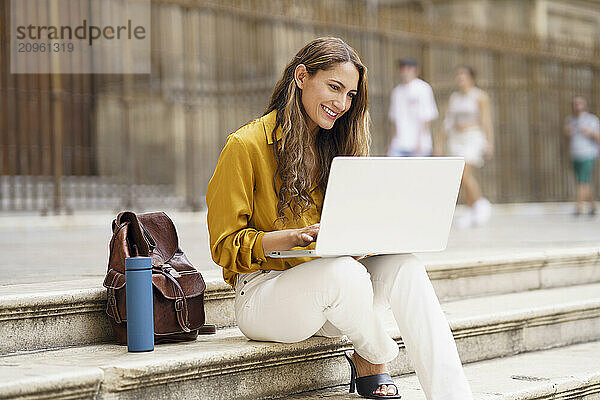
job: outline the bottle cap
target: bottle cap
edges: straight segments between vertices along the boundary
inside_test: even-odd
[[[125,270],[149,270],[152,268],[151,259],[150,257],[129,257],[131,258],[126,258],[125,263]]]

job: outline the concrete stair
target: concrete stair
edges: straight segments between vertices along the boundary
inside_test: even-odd
[[[153,353],[129,354],[124,347],[111,344],[112,332],[104,312],[106,293],[101,286],[103,268],[95,262],[107,255],[105,241],[111,217],[78,215],[45,220],[19,215],[4,216],[0,223],[7,254],[28,254],[28,268],[19,257],[4,259],[5,285],[0,287],[0,399],[261,399],[266,398],[311,399],[321,398],[358,399],[357,395],[348,395],[349,368],[341,353],[352,346],[346,339],[314,337],[300,343],[284,344],[249,341],[235,326],[233,315],[233,293],[208,258],[207,233],[198,227],[206,221],[206,214],[192,213],[174,217],[191,260],[205,260],[201,265],[208,287],[205,297],[208,321],[220,327],[217,335],[200,337],[196,342],[157,346]],[[476,400],[555,399],[600,400],[600,251],[596,220],[575,220],[567,215],[573,205],[569,204],[562,213],[540,212],[530,217],[499,211],[492,227],[453,232],[448,252],[422,254],[454,334]],[[424,400],[401,339],[388,314],[387,327],[400,346],[400,356],[389,366],[405,400]],[[24,243],[55,239],[44,251],[25,253],[28,247],[10,239],[16,229],[28,239]],[[76,250],[46,265],[59,243],[77,243],[74,249],[86,248],[86,258]],[[16,284],[41,280],[59,281],[75,271],[85,279],[44,284]]]
[[[112,341],[112,331],[104,311],[106,307],[106,291],[101,285],[102,277],[43,284],[27,284],[0,286],[0,354],[9,354],[14,352],[91,344],[106,343]],[[548,251],[522,252],[518,254],[469,259],[449,260],[428,263],[428,272],[439,298],[444,301],[495,294],[525,291],[600,282],[600,248],[579,248]],[[234,292],[217,275],[206,273],[207,289],[205,296],[207,322],[216,324],[220,327],[230,327],[235,325],[233,306]]]
[[[49,350],[19,352],[0,357],[0,399],[18,398],[29,399],[199,399],[255,399],[279,395],[284,387],[285,395],[344,384],[349,381],[349,369],[342,355],[352,345],[344,338],[330,338],[314,337],[300,343],[286,344],[249,341],[236,327],[220,329],[216,336],[202,336],[196,342],[158,346],[153,353],[128,354],[125,347],[108,344],[97,344]],[[600,339],[600,282],[485,296],[444,302],[443,306],[456,339],[463,362],[473,362]],[[401,348],[400,356],[388,365],[393,375],[410,374],[413,370],[390,314],[386,325]],[[587,397],[577,394],[567,398],[593,399],[598,385],[598,373],[586,372],[590,377],[571,393],[592,393]],[[600,359],[600,344],[587,343],[591,350],[580,352],[594,360]],[[415,390],[414,377],[402,377],[403,389]],[[551,383],[570,387],[577,378],[562,382],[557,376]],[[554,398],[547,397],[496,397],[501,398]],[[531,376],[525,371],[516,375],[526,377]],[[478,363],[468,367],[477,371]],[[538,354],[528,353],[522,357]]]
[[[581,344],[484,361],[465,365],[465,373],[470,383],[475,399],[482,400],[535,400],[548,399],[556,400],[579,399],[591,400],[600,398],[600,341]],[[334,387],[285,397],[290,400],[343,399],[354,399],[361,398],[354,394],[348,394],[348,385]],[[394,378],[394,380],[404,400],[425,400],[426,398],[414,374]]]

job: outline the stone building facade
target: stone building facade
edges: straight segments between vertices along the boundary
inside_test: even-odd
[[[453,22],[462,25],[470,25],[480,28],[526,34],[535,34],[543,38],[579,41],[589,45],[600,41],[600,1],[592,0],[411,0],[407,1],[380,1],[379,5],[395,8],[400,12],[410,11],[423,14],[436,19]]]

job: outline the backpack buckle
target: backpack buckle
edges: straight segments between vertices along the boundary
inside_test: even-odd
[[[175,302],[175,310],[178,311],[182,311],[184,307],[183,300],[184,299],[177,299]]]

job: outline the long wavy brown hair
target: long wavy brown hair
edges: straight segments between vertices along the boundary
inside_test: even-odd
[[[316,167],[318,187],[325,193],[331,162],[335,156],[368,156],[371,140],[369,125],[367,82],[367,69],[362,63],[356,51],[342,40],[334,37],[322,37],[314,40],[303,47],[291,60],[286,67],[281,78],[276,85],[264,115],[276,110],[276,123],[272,132],[274,156],[277,162],[277,168],[273,178],[273,183],[278,199],[276,224],[279,220],[284,227],[287,219],[284,213],[285,209],[289,209],[295,220],[315,204],[310,194],[311,183],[309,174],[312,167]],[[300,64],[304,64],[310,76],[314,75],[318,70],[328,70],[338,64],[350,62],[358,69],[359,77],[357,91],[348,110],[334,124],[330,131],[319,127],[314,147],[305,145],[312,142],[307,122],[308,117],[303,107],[301,97],[302,91],[297,85],[294,78],[295,69]],[[277,144],[276,131],[278,126],[282,126],[282,140]],[[281,180],[281,188],[277,191],[277,175]],[[307,166],[305,160],[314,160],[315,165]]]

